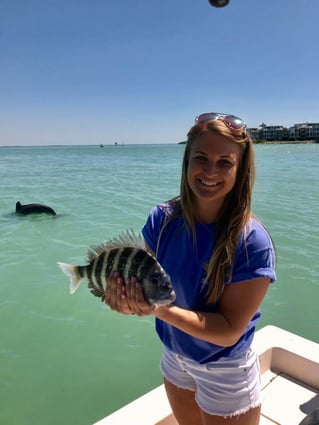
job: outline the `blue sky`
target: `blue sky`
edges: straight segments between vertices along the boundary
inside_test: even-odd
[[[289,125],[306,121],[319,123],[319,63],[318,42],[319,0],[231,0],[229,6],[220,9],[212,8],[206,0],[0,0],[0,145],[94,144],[133,143],[174,143],[183,140],[197,113],[212,111],[229,112],[244,118],[250,128],[263,123]]]

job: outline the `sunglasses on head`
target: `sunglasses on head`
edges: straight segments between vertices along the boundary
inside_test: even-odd
[[[213,112],[209,113],[204,113],[200,115],[195,118],[195,124],[205,127],[205,125],[211,121],[214,121],[219,119],[223,121],[231,130],[243,130],[247,127],[245,122],[240,118],[233,115],[231,115],[223,113],[216,113]]]

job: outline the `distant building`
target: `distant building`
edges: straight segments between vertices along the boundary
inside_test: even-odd
[[[259,130],[261,129],[255,128],[249,128],[247,129],[253,141],[254,140],[258,140],[259,138]]]
[[[299,124],[296,124],[293,126],[289,128],[289,138],[295,140],[319,140],[319,123],[303,123]]]
[[[247,129],[249,133],[253,140],[277,141],[294,140],[315,140],[319,141],[319,123],[302,123],[300,124],[296,124],[288,129],[288,128],[279,125],[273,126],[262,125],[258,128],[249,128]]]
[[[260,129],[260,138],[263,140],[272,141],[279,140],[279,141],[283,140],[287,140],[288,136],[288,133],[286,128],[282,126],[266,126],[266,127]]]
[[[263,126],[260,128],[249,128],[248,130],[253,140],[280,141],[289,139],[288,138],[288,129],[282,126]]]

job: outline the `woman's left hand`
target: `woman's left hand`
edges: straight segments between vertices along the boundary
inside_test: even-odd
[[[153,314],[155,310],[155,306],[150,305],[145,299],[143,293],[140,283],[138,283],[136,278],[132,277],[132,278],[125,279],[125,293],[123,297],[125,298],[130,309],[133,314],[140,316],[144,316],[148,315]]]
[[[155,306],[151,306],[149,303],[145,301],[142,289],[140,283],[138,283],[136,278],[127,278],[124,283],[118,272],[115,272],[109,277],[105,297],[105,303],[113,310],[125,314],[135,314],[139,316],[151,315],[155,310]]]
[[[108,277],[106,290],[104,302],[113,310],[123,314],[132,314],[132,311],[129,306],[125,294],[125,286],[123,280],[120,276],[118,272],[113,272],[109,279]]]

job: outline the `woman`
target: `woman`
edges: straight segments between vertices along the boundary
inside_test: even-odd
[[[106,297],[106,302],[112,309],[127,314],[147,315],[151,314],[156,317],[156,329],[163,343],[163,354],[161,364],[167,396],[179,425],[259,425],[261,398],[258,357],[251,347],[256,324],[260,317],[259,307],[264,299],[270,283],[275,281],[275,256],[272,241],[267,231],[251,212],[251,201],[254,178],[254,163],[253,146],[244,122],[240,119],[231,115],[216,113],[205,113],[196,118],[194,126],[190,129],[183,159],[180,196],[153,209],[142,231],[148,250],[155,255],[171,278],[176,294],[176,301],[172,305],[151,307],[144,300],[140,285],[134,278],[127,280],[125,286],[117,273],[113,275]]]

